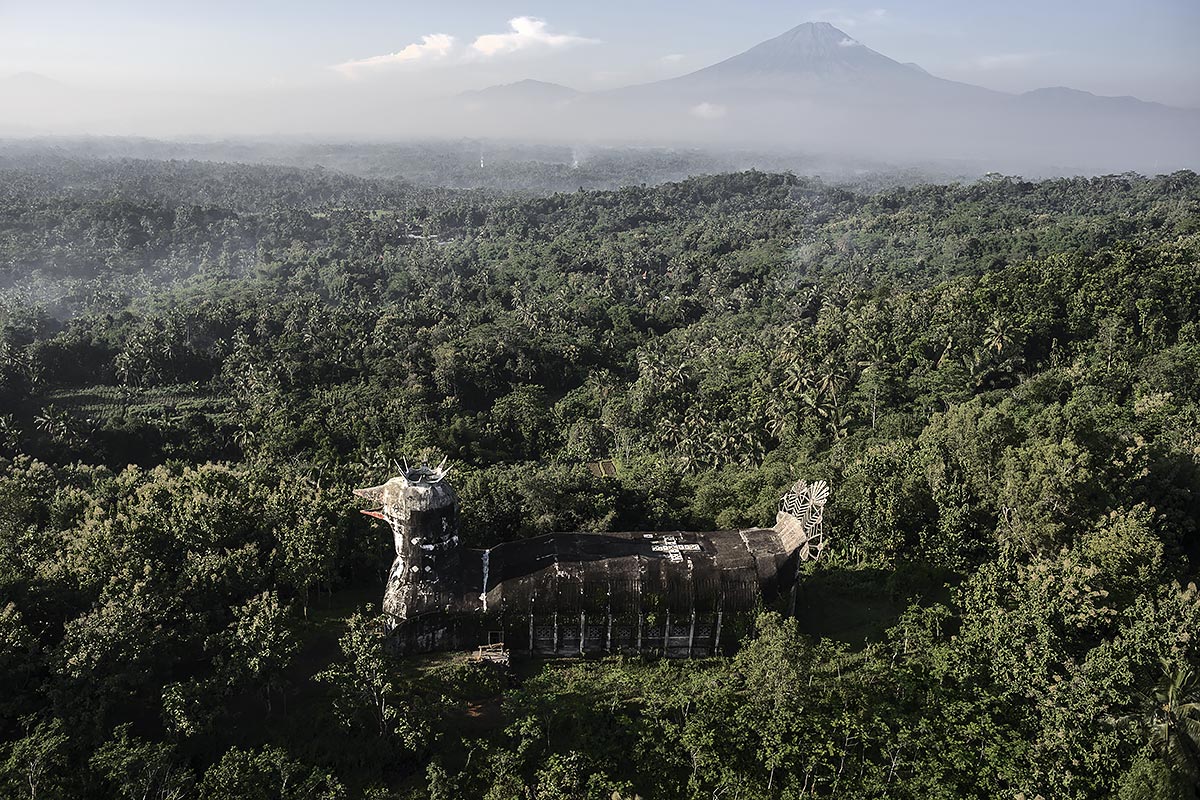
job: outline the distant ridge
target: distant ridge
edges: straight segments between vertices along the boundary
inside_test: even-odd
[[[491,86],[483,89],[463,92],[460,97],[478,100],[515,100],[526,101],[546,100],[551,101],[568,100],[584,93],[560,84],[532,79],[526,79],[512,83]]]
[[[1170,111],[1173,107],[1127,95],[1121,96],[1106,96],[1062,86],[1035,89],[1021,94],[1020,98],[1024,101],[1058,105],[1067,104],[1074,106],[1098,106],[1152,109]]]
[[[41,94],[48,96],[61,96],[75,91],[71,86],[57,80],[36,72],[25,71],[16,73],[0,78],[0,92],[7,94],[17,94],[31,96],[37,96]]]
[[[10,86],[41,87],[62,87],[64,84],[54,79],[37,72],[27,71],[22,71],[5,76],[0,78],[0,82]]]

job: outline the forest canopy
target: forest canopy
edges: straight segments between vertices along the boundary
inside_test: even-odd
[[[614,190],[518,195],[278,166],[59,157],[0,163],[0,677],[0,781],[9,797],[402,798],[1196,797],[1200,784],[1200,529],[1200,178],[1190,172],[1029,181],[1014,177],[865,189],[752,170]],[[556,530],[708,530],[770,524],[779,494],[798,476],[829,480],[828,551],[805,575],[795,618],[765,607],[735,655],[686,662],[622,657],[526,664],[509,676],[453,657],[398,661],[385,655],[376,607],[392,543],[355,510],[351,488],[382,482],[400,457],[454,461],[465,543],[479,547]],[[615,476],[588,466],[611,458]]]

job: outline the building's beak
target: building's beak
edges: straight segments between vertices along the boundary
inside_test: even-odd
[[[361,514],[375,518],[379,520],[387,522],[388,521],[384,514],[378,511],[366,510],[360,510]]]
[[[354,495],[364,499],[375,503],[382,504],[384,491],[386,484],[373,487],[356,489],[353,490]]]

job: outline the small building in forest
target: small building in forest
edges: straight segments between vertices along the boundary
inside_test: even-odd
[[[512,652],[545,655],[652,653],[681,657],[717,654],[732,645],[755,609],[794,591],[800,563],[817,558],[825,544],[821,519],[830,488],[824,481],[799,481],[783,495],[774,527],[710,532],[555,533],[504,543],[485,550],[462,547],[458,535],[458,500],[443,465],[412,467],[381,485],[354,491],[376,507],[362,512],[388,523],[394,535],[396,556],[389,573],[383,604],[394,650],[400,654],[467,649],[501,642]]]

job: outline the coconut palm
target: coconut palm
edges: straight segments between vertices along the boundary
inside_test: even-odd
[[[1164,661],[1164,678],[1156,692],[1159,708],[1152,737],[1168,762],[1175,766],[1195,783],[1200,783],[1200,678],[1194,669],[1187,665],[1173,667]]]
[[[984,335],[984,343],[985,347],[994,351],[999,354],[1012,343],[1015,335],[1015,329],[1013,325],[997,314],[992,319]]]
[[[1172,663],[1163,658],[1163,675],[1152,695],[1146,697],[1146,710],[1142,721],[1149,734],[1150,743],[1163,761],[1182,785],[1190,788],[1189,797],[1200,796],[1200,677],[1190,665]]]
[[[792,394],[799,394],[809,388],[813,382],[811,367],[798,360],[788,363],[785,367],[785,373],[782,385],[785,390]]]

